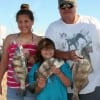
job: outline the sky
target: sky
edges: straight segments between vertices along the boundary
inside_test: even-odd
[[[39,35],[44,35],[45,32],[49,24],[54,21],[59,19],[60,18],[58,8],[58,4],[57,0],[1,0],[0,3],[0,25],[4,25],[2,26],[6,27],[6,33],[4,34],[10,34],[19,32],[16,21],[16,14],[19,9],[20,9],[20,5],[23,3],[28,3],[30,6],[30,8],[33,12],[35,19],[34,25],[33,28],[33,33],[35,33]],[[100,11],[99,13],[100,0],[77,0],[78,2],[77,12],[81,15],[85,15],[92,16],[99,20],[100,20]]]

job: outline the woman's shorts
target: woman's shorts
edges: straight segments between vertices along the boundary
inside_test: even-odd
[[[32,93],[31,93],[28,91],[26,91],[24,96],[22,96],[19,92],[19,90],[14,88],[9,88],[8,86],[7,91],[7,100],[36,100],[36,95]]]

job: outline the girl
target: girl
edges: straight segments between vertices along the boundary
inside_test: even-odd
[[[32,94],[27,91],[26,90],[26,94],[27,95],[23,96],[20,95],[18,90],[20,86],[20,83],[16,81],[16,80],[13,76],[14,72],[12,64],[13,56],[15,52],[17,47],[19,44],[22,45],[23,49],[23,51],[25,54],[28,60],[27,62],[28,64],[28,71],[30,71],[31,67],[31,66],[34,62],[34,59],[32,59],[32,55],[33,57],[36,51],[37,44],[40,39],[41,38],[37,36],[33,33],[32,32],[32,26],[34,23],[34,18],[33,14],[31,10],[29,10],[29,5],[27,4],[23,4],[22,3],[21,8],[17,13],[16,15],[16,19],[18,26],[18,27],[20,31],[19,33],[13,34],[7,36],[4,42],[3,48],[3,52],[0,68],[0,94],[2,94],[2,89],[1,84],[4,73],[7,71],[7,100],[33,100],[35,99],[34,94]]]
[[[44,61],[53,57],[54,57],[55,53],[55,47],[54,43],[49,39],[45,38],[41,40],[38,45],[37,50],[36,56],[37,60],[37,63],[33,65],[33,66],[29,74],[29,82],[31,85],[35,83],[36,81],[37,83],[37,84],[35,88],[35,92],[37,93],[37,100],[68,100],[67,97],[67,87],[71,85],[71,83],[72,77],[71,72],[69,68],[69,65],[66,63],[63,64],[60,68],[56,68],[56,66],[51,68],[50,70],[53,74],[46,80],[43,78],[35,79],[35,76],[37,75],[35,75],[40,66]]]

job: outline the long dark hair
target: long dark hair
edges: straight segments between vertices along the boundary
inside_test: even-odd
[[[44,59],[41,55],[41,50],[45,48],[49,48],[47,49],[52,48],[53,48],[55,52],[55,45],[53,41],[47,38],[43,38],[43,39],[39,41],[37,48],[36,54],[35,59],[36,57],[36,62],[38,62],[42,63],[44,60]]]
[[[29,11],[29,5],[27,4],[23,4],[20,6],[20,10],[17,12],[16,17],[16,21],[18,21],[18,17],[21,15],[27,15],[30,19],[30,20],[34,21],[34,18],[33,13],[30,9]]]

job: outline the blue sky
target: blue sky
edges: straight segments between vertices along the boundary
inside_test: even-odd
[[[0,3],[0,25],[4,25],[7,29],[6,34],[9,34],[18,32],[18,30],[17,25],[15,20],[17,19],[15,17],[17,12],[19,9],[21,4],[24,3],[28,3],[30,5],[30,9],[33,11],[35,19],[35,23],[34,24],[33,29],[35,32],[40,34],[40,35],[44,34],[46,29],[51,22],[60,18],[58,10],[58,4],[57,0],[1,0]],[[81,15],[87,15],[96,17],[99,21],[100,19],[100,11],[99,13],[100,0],[77,0],[78,2],[78,13]]]

